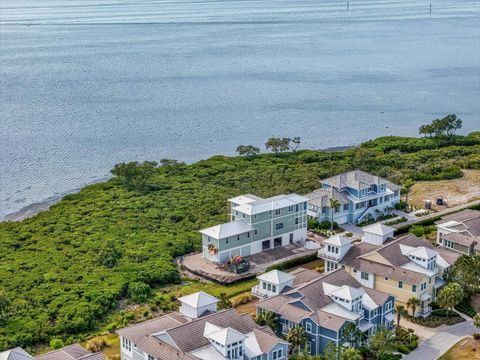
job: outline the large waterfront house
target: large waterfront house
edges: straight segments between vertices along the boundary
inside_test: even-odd
[[[325,179],[321,181],[321,188],[305,195],[309,200],[308,215],[316,219],[320,222],[327,221],[331,221],[333,211],[333,221],[339,224],[351,223],[355,224],[361,222],[371,216],[375,218],[380,214],[385,214],[392,210],[396,204],[400,201],[400,193],[401,187],[383,178],[365,172],[360,170],[354,170]],[[334,208],[330,208],[330,199],[334,199],[338,201],[338,206]]]
[[[104,356],[101,352],[97,352],[93,353],[87,350],[80,345],[75,343],[59,349],[34,357],[21,348],[19,347],[2,352],[0,352],[0,360],[105,360]]]
[[[467,209],[444,217],[441,220],[436,222],[437,232],[437,244],[442,247],[462,254],[469,255],[480,252],[480,211]]]
[[[254,195],[248,194],[229,199],[229,216],[231,221],[205,229],[201,230],[203,257],[212,262],[222,264],[237,255],[244,257],[256,254],[266,250],[295,243],[304,243],[307,237],[307,199],[296,194],[280,195],[264,199]]]
[[[116,334],[120,335],[121,360],[228,360],[286,360],[288,355],[288,343],[277,337],[270,328],[257,325],[248,314],[240,315],[233,309],[217,311],[217,304],[219,300],[202,291],[180,298],[180,312],[176,312],[118,330]]]
[[[338,345],[342,344],[345,340],[342,336],[342,331],[347,324],[354,323],[367,336],[376,332],[379,327],[391,328],[394,317],[393,311],[395,300],[393,296],[387,293],[372,289],[363,285],[342,268],[326,274],[300,268],[288,273],[275,270],[258,277],[260,282],[252,291],[257,296],[264,299],[257,304],[256,308],[257,314],[267,311],[273,312],[279,316],[278,334],[287,334],[291,328],[298,326],[303,327],[308,338],[307,351],[312,355],[322,354],[327,342],[333,342]]]
[[[420,305],[414,315],[419,316],[426,316],[431,312],[430,303],[435,300],[438,291],[444,284],[443,275],[456,260],[459,254],[440,248],[435,248],[428,240],[411,235],[405,235],[393,240],[393,229],[381,224],[376,224],[364,228],[365,234],[362,242],[358,244],[352,244],[349,238],[338,236],[328,239],[324,242],[325,246],[319,250],[319,257],[325,260],[325,267],[327,272],[342,267],[365,287],[385,292],[394,295],[397,303],[405,305],[411,297],[420,299]]]

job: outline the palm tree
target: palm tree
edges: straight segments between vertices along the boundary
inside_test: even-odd
[[[377,359],[381,359],[390,354],[393,353],[394,349],[395,339],[395,335],[392,331],[385,328],[379,328],[377,332],[370,336],[369,341],[369,345],[370,351],[374,353]]]
[[[402,181],[402,188],[405,194],[405,202],[407,209],[408,207],[408,199],[409,193],[411,189],[414,184],[414,181],[410,178],[408,178]]]
[[[403,305],[396,305],[396,309],[395,309],[397,317],[397,327],[400,327],[400,321],[402,317],[406,317],[408,314],[408,312]]]
[[[331,223],[330,230],[333,230],[333,223],[334,209],[340,206],[340,202],[336,199],[332,198],[330,198],[329,202],[329,206],[331,210]]]
[[[267,326],[275,332],[277,329],[279,321],[279,318],[277,314],[271,311],[262,311],[261,313],[256,316],[255,320],[257,324],[263,326]]]
[[[307,343],[308,339],[302,326],[296,326],[292,328],[291,328],[287,334],[285,340],[290,343],[290,352],[291,354],[296,353],[300,353],[301,349],[305,348]]]
[[[407,308],[411,308],[412,310],[412,316],[415,316],[416,309],[421,303],[419,299],[415,297],[411,297],[407,302]]]

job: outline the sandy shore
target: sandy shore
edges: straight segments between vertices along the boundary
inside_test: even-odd
[[[49,209],[53,205],[60,201],[63,196],[59,196],[57,197],[53,197],[46,200],[42,202],[38,202],[30,204],[24,207],[17,211],[8,214],[4,216],[3,221],[21,221],[25,219],[29,218],[41,212]]]

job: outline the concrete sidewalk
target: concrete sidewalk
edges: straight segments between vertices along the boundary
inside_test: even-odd
[[[402,358],[402,360],[436,360],[446,352],[459,341],[464,338],[471,335],[476,331],[471,320],[444,328],[427,339],[422,342],[420,346],[409,354]]]

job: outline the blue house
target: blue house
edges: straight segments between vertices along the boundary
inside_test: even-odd
[[[315,218],[320,222],[325,221],[331,221],[332,211],[333,213],[333,221],[339,224],[351,223],[355,224],[361,222],[370,216],[375,218],[380,214],[388,213],[400,200],[400,193],[401,187],[385,179],[365,172],[360,170],[356,170],[341,174],[322,180],[320,188],[304,196],[309,199],[308,204],[308,215]],[[336,208],[330,208],[330,199],[337,199],[339,204]]]
[[[290,329],[297,326],[303,327],[308,338],[307,351],[312,355],[322,354],[327,343],[331,341],[339,346],[347,340],[342,338],[342,331],[347,324],[354,323],[367,336],[373,334],[381,327],[392,328],[394,316],[393,312],[395,299],[392,295],[376,290],[364,287],[343,269],[339,269],[327,274],[322,274],[301,268],[289,273],[295,277],[293,287],[285,287],[281,293],[261,301],[257,305],[256,310],[258,314],[264,311],[271,311],[279,315],[280,321],[278,335],[287,334]]]

